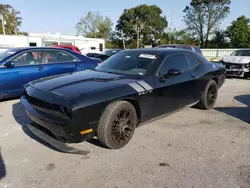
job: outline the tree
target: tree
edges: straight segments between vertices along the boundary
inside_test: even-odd
[[[124,37],[126,41],[126,45],[130,47],[141,46],[148,44],[152,44],[156,41],[161,38],[161,37],[164,32],[164,30],[167,26],[167,21],[165,16],[161,16],[162,12],[162,11],[158,6],[154,5],[150,6],[143,4],[130,9],[125,9],[123,13],[120,17],[117,23],[116,28],[119,37],[125,36]],[[139,40],[137,42],[135,41],[140,38],[140,43],[137,43]]]
[[[187,26],[187,29],[191,31],[192,33],[190,34],[193,34],[199,38],[201,45],[201,47],[207,47],[210,35],[211,35],[221,21],[229,14],[231,1],[229,0],[192,0],[189,7],[187,5],[184,11],[186,14],[184,17],[184,21]]]
[[[196,44],[195,38],[194,40],[190,35],[189,36],[187,30],[185,29],[180,30],[174,29],[171,33],[172,43],[179,44]]]
[[[208,47],[211,48],[227,48],[229,47],[229,43],[227,39],[227,32],[222,30],[216,30],[214,33],[214,35],[212,39],[211,40],[210,42],[209,40]]]
[[[17,27],[21,26],[22,20],[22,18],[20,16],[20,11],[15,10],[11,5],[7,4],[0,4],[0,14],[4,15],[3,16],[4,21],[6,22],[5,29],[5,33],[8,34],[17,34],[19,30],[19,28]],[[0,33],[3,34],[2,22],[0,25]]]
[[[98,12],[88,12],[88,14],[84,17],[79,19],[81,20],[76,24],[77,33],[86,37],[95,38],[102,38],[106,39],[109,37],[111,30],[112,24],[112,20],[111,22],[110,18],[100,15],[100,13]]]
[[[228,36],[230,39],[232,47],[237,48],[245,48],[250,47],[250,19],[245,17],[246,16],[240,16],[240,17],[233,21],[229,27],[228,25],[227,32]]]

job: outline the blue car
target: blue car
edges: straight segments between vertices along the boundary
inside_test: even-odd
[[[24,90],[23,86],[31,81],[45,77],[61,74],[69,73],[88,69],[92,69],[96,67],[100,62],[100,61],[96,59],[92,59],[70,50],[61,48],[43,47],[28,47],[26,48],[13,48],[3,52],[0,55],[0,100],[8,98],[17,97],[21,96],[23,94]]]

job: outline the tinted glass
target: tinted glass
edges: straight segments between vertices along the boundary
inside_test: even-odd
[[[180,54],[176,55],[174,55],[170,56],[164,61],[162,66],[161,67],[159,72],[161,76],[162,75],[167,74],[170,69],[176,69],[182,71],[180,72],[184,72],[188,70],[189,70],[189,65],[185,56],[186,55]]]
[[[202,53],[202,52],[199,47],[193,47],[195,51],[195,52],[203,54]]]
[[[195,56],[191,54],[187,54],[186,56],[187,58],[191,69],[195,69],[200,63],[200,62]]]
[[[250,50],[238,50],[234,52],[230,55],[233,56],[250,56]]]
[[[44,51],[44,63],[55,63],[70,62],[77,61],[77,59],[71,55],[61,51],[53,50],[47,50],[49,51]]]
[[[33,65],[42,64],[42,53],[43,52],[35,50],[37,51],[31,51],[25,52],[17,56],[10,60],[14,63],[15,66],[22,66]]]
[[[1,60],[8,57],[9,56],[17,52],[9,50],[3,50],[5,51],[1,51],[0,54],[0,60]]]
[[[147,54],[136,52],[125,52],[121,53],[118,53],[112,56],[105,61],[96,68],[97,71],[114,73],[128,75],[136,75],[141,76],[147,74],[149,68],[157,58],[154,54]]]
[[[111,56],[115,54],[120,51],[122,51],[118,49],[114,49],[112,50],[107,50],[103,53],[106,54],[104,55]]]
[[[99,43],[99,50],[102,51],[103,51],[103,44],[101,43]]]

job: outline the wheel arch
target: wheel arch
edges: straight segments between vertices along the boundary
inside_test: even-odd
[[[219,84],[219,79],[217,77],[214,77],[210,79],[215,81],[218,86]]]

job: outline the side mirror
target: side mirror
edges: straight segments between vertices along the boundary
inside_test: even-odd
[[[176,69],[170,69],[167,74],[165,74],[160,78],[160,82],[164,82],[166,80],[170,77],[173,76],[177,76],[181,74],[180,70]]]
[[[15,66],[14,62],[11,61],[4,64],[4,66],[8,68],[13,68]]]

